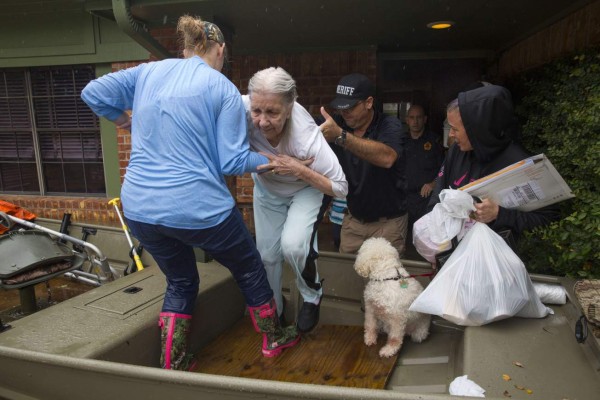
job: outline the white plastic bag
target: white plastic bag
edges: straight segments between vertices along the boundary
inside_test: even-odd
[[[484,397],[485,390],[477,384],[468,378],[468,375],[464,375],[456,378],[450,383],[449,388],[449,394],[456,396]]]
[[[440,316],[459,325],[478,326],[513,316],[540,318],[553,312],[541,303],[523,263],[502,238],[483,223],[475,223],[467,233],[442,268],[428,286],[413,302],[409,310]]]
[[[550,284],[546,283],[534,282],[533,284],[534,288],[540,299],[542,303],[547,304],[557,304],[561,305],[566,304],[567,295],[566,294],[566,289],[562,285],[556,284]]]
[[[437,243],[432,240],[430,233],[434,224],[431,222],[432,212],[430,212],[422,217],[413,224],[413,244],[420,255],[431,263],[435,263],[435,255],[444,251],[449,250],[452,246],[450,239]]]
[[[413,228],[413,243],[418,253],[431,263],[435,263],[435,255],[451,248],[451,240],[460,233],[463,226],[464,221],[468,219],[471,211],[475,210],[471,195],[459,190],[445,189],[440,192],[440,203],[436,204],[431,212],[426,214],[414,223]]]

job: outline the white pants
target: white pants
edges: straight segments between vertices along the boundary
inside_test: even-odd
[[[261,255],[266,270],[269,283],[274,293],[279,316],[283,312],[282,301],[282,268],[284,259],[293,268],[296,278],[296,285],[305,302],[318,303],[322,293],[322,288],[317,290],[310,287],[302,276],[311,247],[311,239],[315,226],[324,195],[318,190],[309,186],[299,191],[290,197],[280,197],[269,192],[255,180],[254,192],[254,217],[257,247]],[[317,242],[317,235],[314,231],[314,241],[312,245],[315,251],[318,251]],[[318,272],[315,267],[314,283],[320,283]]]

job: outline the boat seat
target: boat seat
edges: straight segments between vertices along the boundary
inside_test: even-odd
[[[0,236],[0,287],[7,289],[19,289],[52,279],[57,276],[81,267],[86,258],[84,254],[74,252],[66,245],[55,240],[47,233],[35,230],[20,230],[10,232]]]

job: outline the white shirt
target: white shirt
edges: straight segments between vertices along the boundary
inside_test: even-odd
[[[330,147],[312,116],[306,110],[303,106],[295,101],[291,115],[284,128],[284,133],[278,145],[274,147],[269,143],[260,130],[253,125],[250,113],[250,99],[248,95],[242,96],[247,115],[250,146],[253,151],[281,155],[288,155],[301,160],[314,158],[313,162],[308,167],[330,179],[332,183],[332,190],[337,197],[346,197],[348,185],[343,171],[335,154]],[[272,193],[284,197],[289,197],[310,184],[292,175],[257,174],[256,178],[260,181],[263,186]]]

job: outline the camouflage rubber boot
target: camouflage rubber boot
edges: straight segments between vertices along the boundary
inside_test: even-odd
[[[160,363],[162,368],[169,369],[189,371],[194,367],[195,362],[193,354],[187,353],[188,338],[191,324],[191,315],[165,312],[160,313],[158,325],[161,329],[161,352]]]
[[[248,307],[256,331],[263,334],[263,339],[262,352],[265,357],[274,357],[280,354],[283,349],[291,347],[297,344],[300,339],[296,326],[281,327],[279,317],[278,319],[276,306],[274,298],[269,302],[257,307]]]

